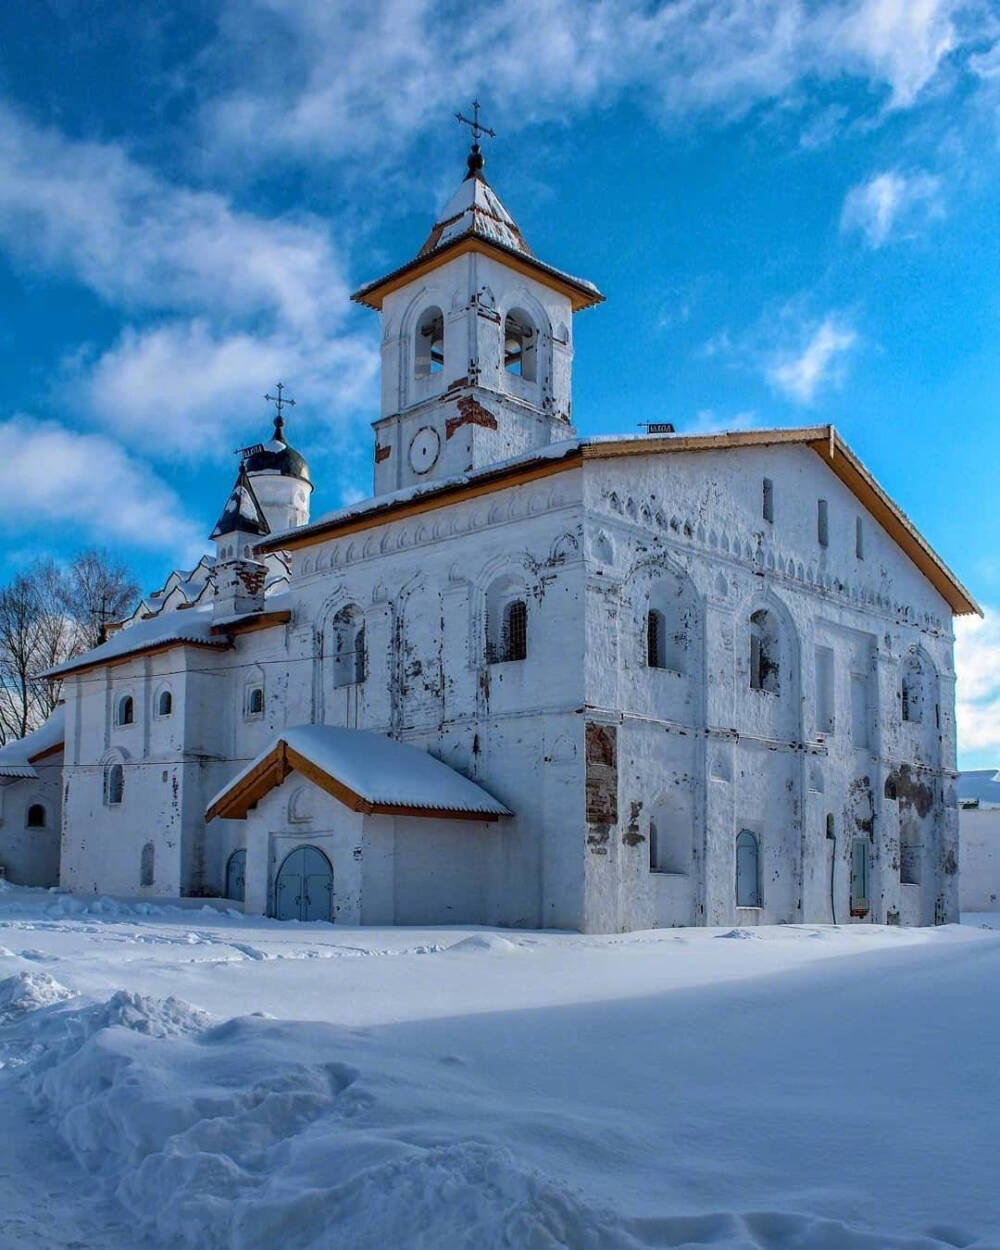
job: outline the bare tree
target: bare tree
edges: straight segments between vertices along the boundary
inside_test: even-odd
[[[44,711],[38,699],[39,687],[34,675],[39,665],[42,630],[40,601],[37,579],[30,573],[16,575],[9,584],[0,591],[0,734],[4,740],[22,737],[42,720]]]
[[[122,618],[139,592],[127,567],[96,548],[80,552],[67,566],[61,567],[50,559],[37,561],[0,590],[0,742],[23,736],[47,719],[59,701],[62,684],[37,675],[101,643],[108,622]]]
[[[63,574],[63,602],[66,612],[74,622],[79,633],[78,650],[89,650],[104,640],[107,624],[122,618],[133,605],[139,594],[139,588],[127,566],[103,549],[89,548],[75,555]]]

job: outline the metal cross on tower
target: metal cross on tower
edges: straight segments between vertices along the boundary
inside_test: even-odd
[[[275,404],[277,410],[277,414],[275,418],[275,436],[280,437],[282,433],[284,425],[284,420],[282,410],[284,406],[295,406],[295,400],[291,398],[284,398],[283,395],[284,384],[279,381],[276,385],[277,392],[277,396],[273,396],[269,394],[264,395],[265,400]]]
[[[483,126],[479,119],[480,103],[476,98],[473,103],[474,118],[470,119],[459,112],[455,115],[460,124],[468,125],[471,129],[473,140],[470,153],[467,159],[468,168],[467,179],[477,177],[485,164],[479,145],[479,140],[484,134],[495,139],[496,133],[493,129]]]
[[[478,142],[481,136],[485,134],[492,138],[496,137],[495,131],[482,125],[479,120],[480,102],[474,98],[473,105],[474,118],[470,120],[461,113],[456,113],[456,119],[462,124],[468,125],[472,131],[474,144],[478,146]]]

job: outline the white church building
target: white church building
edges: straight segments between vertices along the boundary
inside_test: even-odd
[[[374,425],[372,498],[311,520],[309,467],[287,442],[281,401],[272,441],[249,448],[213,536],[215,552],[192,571],[177,571],[100,647],[57,668],[64,704],[38,733],[0,750],[0,861],[13,880],[133,897],[230,896],[251,912],[353,924],[476,923],[607,932],[659,926],[810,922],[932,924],[958,918],[953,615],[978,611],[976,603],[831,427],[582,439],[570,423],[574,316],[603,302],[595,286],[538,260],[488,182],[475,144],[466,176],[415,257],[353,296],[381,319],[381,412]]]

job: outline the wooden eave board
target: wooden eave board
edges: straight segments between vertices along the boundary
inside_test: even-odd
[[[236,635],[255,632],[288,623],[291,619],[291,610],[285,609],[280,611],[266,612],[229,624],[222,624],[212,627],[212,633],[219,636]]]
[[[28,764],[33,765],[54,755],[64,752],[64,741],[60,741],[41,751],[34,755],[28,757]]]
[[[465,483],[455,484],[413,499],[386,505],[358,515],[310,527],[309,532],[296,536],[293,532],[282,535],[274,541],[281,550],[296,549],[374,528],[387,522],[400,520],[532,481],[577,467],[581,461],[580,450],[575,449],[559,460],[548,460],[528,466],[518,466]],[[265,553],[273,549],[266,543],[257,545],[256,551]]]
[[[947,602],[955,615],[983,614],[981,607],[926,541],[906,515],[884,491],[833,428],[829,427],[826,436],[809,444],[904,552]]]
[[[509,268],[533,278],[569,298],[574,312],[598,305],[606,298],[595,289],[575,281],[541,262],[478,235],[465,235],[432,252],[420,256],[381,279],[361,288],[351,296],[352,300],[380,312],[387,295],[447,262],[470,252],[477,252],[500,260]]]
[[[383,507],[317,527],[297,538],[289,534],[278,539],[281,549],[299,548],[361,531],[575,468],[584,460],[602,460],[629,456],[717,450],[756,446],[805,445],[817,453],[944,598],[955,615],[982,614],[981,608],[906,516],[877,483],[830,425],[787,429],[737,431],[721,434],[633,438],[585,443],[558,460],[508,468],[470,482],[453,485],[415,499]],[[268,551],[268,544],[259,544],[258,551]]]
[[[118,666],[133,660],[180,647],[189,647],[214,651],[223,651],[228,648],[223,644],[189,639],[174,639],[148,645],[114,657],[109,657],[76,667],[59,676],[64,679],[97,669]]]

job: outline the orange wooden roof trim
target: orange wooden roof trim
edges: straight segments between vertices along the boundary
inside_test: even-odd
[[[631,455],[794,443],[807,445],[818,454],[945,599],[955,615],[982,614],[982,610],[964,586],[926,541],[906,515],[881,487],[843,440],[832,424],[794,429],[752,430],[693,436],[676,435],[660,438],[636,438],[583,444],[583,459],[602,459]]]
[[[574,312],[593,307],[603,302],[605,298],[596,288],[533,258],[478,235],[463,235],[451,243],[415,258],[384,277],[362,287],[351,296],[352,300],[380,312],[387,295],[446,262],[470,252],[476,252],[500,259],[507,267],[533,278],[569,298]]]
[[[269,792],[281,784],[292,771],[296,771],[354,812],[494,823],[500,818],[497,813],[419,807],[372,802],[366,799],[323,770],[279,739],[272,751],[209,807],[205,814],[206,823],[217,817],[228,819],[245,819],[249,810]]]
[[[831,425],[786,429],[752,430],[700,435],[679,435],[586,441],[559,459],[517,465],[465,482],[448,485],[415,499],[373,507],[370,511],[312,526],[298,537],[286,533],[275,540],[275,549],[295,549],[373,528],[386,522],[402,519],[578,467],[582,461],[641,455],[794,444],[807,446],[817,453],[944,598],[955,615],[982,614],[980,606],[898,506],[879,485]],[[263,553],[272,549],[265,541],[256,548]]]
[[[50,746],[34,755],[28,757],[28,764],[34,765],[56,754],[64,752],[64,740]]]
[[[287,532],[255,545],[256,552],[265,553],[276,550],[291,550],[305,547],[337,537],[370,529],[387,521],[394,521],[414,516],[453,503],[460,502],[533,481],[579,466],[582,454],[577,447],[558,460],[544,460],[484,474],[471,481],[451,484],[413,499],[397,502],[390,501],[363,513],[303,527],[304,533]]]
[[[189,647],[214,651],[225,651],[226,647],[218,643],[181,638],[157,642],[152,642],[147,645],[117,656],[104,658],[93,662],[77,666],[67,671],[61,678],[68,678],[97,669],[118,666],[135,659],[181,647]]]

